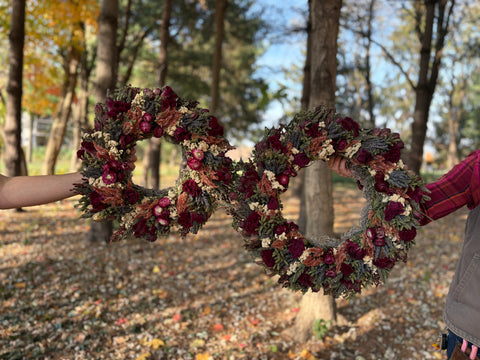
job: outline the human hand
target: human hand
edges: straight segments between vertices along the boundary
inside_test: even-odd
[[[328,164],[331,169],[341,176],[346,177],[353,177],[353,175],[352,171],[348,168],[347,163],[347,159],[343,157],[339,156],[336,156],[329,159]]]

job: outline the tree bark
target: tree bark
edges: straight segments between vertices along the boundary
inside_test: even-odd
[[[115,88],[118,63],[116,40],[117,35],[119,3],[118,0],[102,0],[100,13],[98,23],[98,31],[97,62],[95,88],[95,94],[96,102],[105,102],[108,90],[112,90]]]
[[[143,165],[143,178],[144,186],[148,186],[149,182],[152,188],[159,189],[160,185],[161,144],[162,146],[161,139],[157,138],[151,138],[147,144],[146,153]],[[160,88],[164,87],[166,83],[166,79],[168,68],[168,46],[170,35],[169,31],[172,7],[172,0],[165,0],[161,23],[159,33],[160,43],[158,83]]]
[[[102,0],[98,25],[98,31],[97,62],[95,88],[95,94],[96,102],[105,102],[107,94],[107,90],[113,90],[115,86],[118,65],[118,61],[116,41],[118,24],[119,0]],[[108,243],[113,231],[112,221],[105,221],[103,222],[92,222],[90,230],[87,236],[87,240],[91,241],[102,240]]]
[[[4,131],[5,133],[5,152],[4,157],[6,176],[17,176],[21,174],[21,163],[22,159],[21,142],[21,123],[23,71],[23,59],[24,39],[25,31],[24,27],[25,19],[25,0],[12,0],[12,7],[11,26],[9,36],[9,70],[7,88],[6,115]]]
[[[323,105],[333,108],[335,103],[335,98],[337,63],[336,58],[340,11],[342,4],[341,0],[326,1],[322,0],[312,0],[310,5],[311,31],[309,35],[311,39],[311,91],[309,101],[309,108]],[[307,238],[315,238],[322,234],[333,236],[333,210],[332,177],[331,171],[325,163],[317,161],[305,169],[304,194],[301,206],[305,206],[306,222],[304,233]],[[303,296],[294,326],[289,333],[296,342],[305,342],[312,334],[312,327],[315,321],[321,319],[328,321],[336,321],[335,302],[333,296],[309,292]]]
[[[92,67],[88,63],[87,59],[88,55],[86,49],[83,53],[80,63],[79,80],[79,88],[77,94],[78,101],[77,104],[77,110],[74,115],[73,138],[73,142],[72,149],[79,149],[81,140],[81,128],[87,128],[88,122],[88,110],[89,104],[88,89],[88,85]],[[70,170],[71,172],[75,172],[81,170],[81,162],[78,158],[76,152],[73,152],[71,157]]]
[[[307,33],[306,55],[305,57],[304,74],[302,88],[301,109],[306,111],[309,107],[309,103],[311,90],[311,44],[312,40],[311,31],[311,16],[309,15],[307,21],[306,31]],[[297,223],[302,232],[305,232],[307,224],[306,222],[307,216],[305,198],[305,171],[302,171],[297,178],[298,183],[299,195],[301,200],[298,220]],[[308,0],[308,6],[309,14],[311,13],[311,0]]]
[[[224,37],[224,25],[225,15],[227,4],[227,0],[215,0],[215,48],[213,57],[212,68],[211,102],[210,110],[213,114],[216,112],[219,104],[220,96],[219,88],[220,86],[220,77],[222,57],[222,48]]]
[[[66,131],[68,121],[72,111],[72,105],[75,94],[75,90],[77,81],[77,73],[81,55],[80,51],[74,43],[72,43],[67,53],[65,61],[65,81],[60,101],[57,107],[49,137],[47,144],[46,149],[42,172],[44,174],[51,175],[55,173],[55,167],[59,152],[63,143]]]
[[[421,41],[421,49],[419,66],[418,81],[415,91],[416,99],[413,116],[411,149],[406,160],[407,166],[414,172],[419,174],[423,159],[423,149],[426,136],[430,106],[432,101],[436,86],[441,63],[442,53],[448,31],[450,17],[453,11],[454,1],[452,0],[447,12],[447,6],[448,0],[426,0],[425,23],[423,33],[418,34]],[[432,42],[434,29],[436,30],[435,39],[435,48],[432,57]],[[417,5],[417,19],[421,19],[421,7]],[[422,29],[421,24],[417,22],[417,29]],[[421,0],[417,0],[418,5]]]

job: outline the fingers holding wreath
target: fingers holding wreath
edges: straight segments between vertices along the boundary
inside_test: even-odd
[[[351,170],[348,166],[348,160],[345,158],[340,156],[336,156],[331,158],[328,160],[328,166],[339,175],[345,177],[353,177],[352,171]]]

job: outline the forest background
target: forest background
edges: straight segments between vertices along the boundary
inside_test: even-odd
[[[64,1],[60,7],[56,1],[0,1],[0,43],[12,51],[1,53],[3,66],[0,73],[2,156],[5,164],[1,171],[10,175],[59,173],[78,170],[79,163],[75,155],[80,139],[80,129],[92,123],[94,102],[104,100],[108,88],[127,83],[140,87],[171,86],[181,97],[195,99],[216,114],[225,126],[228,138],[241,148],[256,142],[262,136],[264,127],[287,121],[301,109],[324,103],[353,118],[365,127],[388,127],[400,133],[407,146],[404,155],[410,168],[428,178],[436,177],[478,146],[480,140],[478,94],[480,79],[478,51],[480,6],[467,1],[440,0],[432,1],[312,1],[280,6],[274,1],[201,0],[172,1],[106,0]],[[174,146],[152,141],[139,146],[139,158],[143,165],[137,167],[137,175],[146,186],[158,187],[161,183],[160,168],[167,179],[177,172],[180,155]],[[301,198],[300,220],[310,218],[311,223],[321,223],[334,211],[324,211],[328,216],[301,215],[309,203],[318,203],[318,199],[333,200],[333,191],[306,186],[308,193],[301,191],[302,184],[294,197]],[[312,323],[297,322],[293,327],[301,342],[312,334]],[[313,316],[313,327],[337,321],[333,306],[326,314]],[[20,89],[11,82],[12,66],[22,63]],[[317,69],[333,75],[335,86],[314,79]],[[103,231],[92,226],[88,233],[99,239]],[[14,99],[20,110],[13,114],[7,103]],[[331,233],[331,224],[321,225],[317,233]],[[24,7],[25,17],[19,22],[15,9]],[[15,36],[22,27],[25,31],[24,45]],[[326,39],[335,41],[335,49],[327,49]],[[304,309],[323,306],[300,305],[299,319]],[[318,31],[322,22],[330,26],[322,33]],[[325,44],[325,52],[311,53]],[[11,54],[21,54],[21,63]],[[309,232],[309,224],[299,224]],[[335,10],[338,17],[327,17]],[[305,184],[309,184],[309,175],[305,175]]]

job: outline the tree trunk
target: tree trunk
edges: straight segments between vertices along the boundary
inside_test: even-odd
[[[115,87],[118,64],[116,40],[118,24],[119,0],[102,0],[100,13],[98,23],[98,31],[97,62],[95,88],[95,94],[96,102],[105,102],[108,89],[113,90]]]
[[[373,88],[371,80],[371,62],[370,55],[372,40],[372,26],[374,16],[375,0],[371,0],[369,6],[368,14],[367,37],[366,51],[365,62],[365,75],[366,87],[368,106],[369,119],[366,125],[367,128],[374,128],[376,125],[374,110],[374,106],[375,102],[373,92]]]
[[[21,163],[22,159],[21,142],[21,121],[22,99],[23,53],[25,29],[24,31],[25,13],[25,0],[12,0],[12,7],[11,26],[9,36],[9,69],[7,89],[6,114],[5,125],[4,129],[5,135],[5,152],[4,157],[6,176],[17,176],[21,174]]]
[[[81,55],[79,50],[76,45],[72,43],[65,59],[65,82],[61,100],[58,105],[50,133],[49,139],[47,143],[42,172],[44,174],[51,175],[55,173],[55,166],[65,135],[68,121],[72,111],[72,105],[75,94],[75,90],[77,81],[77,73]]]
[[[308,16],[306,29],[307,35],[307,46],[306,51],[303,82],[302,86],[301,109],[306,111],[309,107],[309,103],[311,90],[311,44],[312,40],[311,33],[311,16]],[[307,218],[305,198],[305,171],[302,171],[297,178],[298,184],[299,195],[301,202],[297,224],[303,233],[305,232],[307,224],[306,221]],[[308,5],[309,15],[311,12],[311,0],[309,0]]]
[[[161,153],[161,139],[157,138],[151,138],[147,144],[146,153],[143,165],[143,176],[145,187],[149,183],[152,188],[158,189],[160,186],[160,175]],[[172,7],[172,0],[165,0],[161,23],[159,32],[160,40],[159,66],[158,81],[159,87],[165,86],[168,67],[168,45],[170,36],[169,31]]]
[[[88,110],[89,104],[88,89],[88,85],[91,69],[88,69],[87,56],[87,52],[84,52],[81,60],[80,67],[79,88],[77,94],[78,101],[77,104],[77,110],[74,115],[73,138],[73,149],[79,149],[81,140],[81,128],[87,128],[88,120]],[[78,158],[76,152],[72,152],[70,167],[70,171],[73,172],[79,171],[81,167],[81,162]]]
[[[309,102],[309,107],[325,105],[333,108],[335,103],[336,75],[337,69],[336,54],[340,12],[342,4],[341,0],[326,1],[322,0],[312,0],[310,4],[311,30],[310,34],[311,40],[311,90]],[[305,206],[306,224],[304,232],[307,238],[314,238],[323,234],[333,236],[333,210],[332,177],[331,171],[325,163],[317,161],[305,169],[304,192],[301,206]],[[289,332],[296,342],[305,342],[312,334],[312,327],[315,321],[321,319],[328,321],[336,321],[335,302],[333,296],[309,292],[303,296],[294,326]]]
[[[215,48],[213,57],[212,68],[211,102],[210,110],[212,113],[216,113],[219,103],[220,98],[219,95],[220,94],[219,90],[220,78],[222,55],[222,48],[224,36],[224,25],[225,13],[227,5],[227,0],[215,0]]]
[[[96,102],[105,102],[108,89],[112,90],[115,88],[118,63],[116,40],[118,24],[119,0],[102,0],[98,25],[98,31],[97,62],[95,88],[95,94]],[[90,241],[102,240],[108,242],[112,234],[113,227],[111,221],[105,221],[103,222],[92,222],[87,238]]]
[[[411,148],[406,161],[408,168],[419,175],[423,159],[423,149],[426,136],[429,111],[437,82],[445,40],[448,30],[450,17],[453,11],[454,1],[452,1],[447,13],[447,4],[448,0],[425,0],[426,7],[424,31],[420,34],[421,46],[418,80],[415,90],[416,100],[413,116],[412,129],[412,137]],[[432,43],[434,28],[436,32],[435,37],[435,48],[432,56]],[[423,11],[416,16],[417,19],[422,19]],[[421,29],[421,24],[417,23],[417,28]],[[419,6],[417,6],[417,11],[421,11]],[[438,11],[435,10],[438,5]]]

